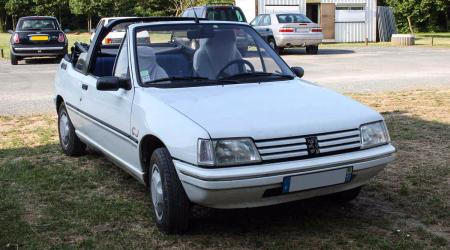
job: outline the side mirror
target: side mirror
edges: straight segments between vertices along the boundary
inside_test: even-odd
[[[12,30],[8,30],[9,35],[10,34],[13,34],[15,32]]]
[[[130,80],[128,79],[124,79],[114,76],[106,76],[98,78],[96,86],[97,90],[104,91],[116,91],[120,89],[130,90],[131,88]]]
[[[304,69],[301,67],[291,67],[291,69],[296,76],[300,78],[302,78],[304,75]]]

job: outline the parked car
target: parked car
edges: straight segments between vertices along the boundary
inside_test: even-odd
[[[91,44],[76,44],[72,54],[62,60],[55,79],[55,102],[58,115],[58,131],[62,151],[69,156],[83,155],[87,145],[102,152],[110,159],[149,188],[154,211],[155,222],[161,230],[168,233],[183,232],[188,228],[190,210],[193,205],[225,209],[265,206],[325,195],[343,201],[354,199],[366,183],[394,159],[395,148],[391,144],[383,117],[375,111],[347,97],[302,80],[303,70],[297,67],[290,68],[248,24],[169,17],[165,18],[140,18],[116,20],[98,29]],[[101,53],[104,36],[117,25],[124,22],[135,22],[127,27],[125,39],[116,53]],[[236,48],[236,32],[244,33],[250,41],[248,52],[243,57]],[[176,42],[173,37],[178,35],[199,41],[199,47],[195,49]],[[141,31],[160,39],[156,42],[140,44],[137,37]]]
[[[67,38],[60,26],[56,18],[47,16],[30,16],[26,17],[19,18],[15,31],[8,31],[11,35],[10,42],[11,51],[10,58],[12,65],[17,65],[19,61],[25,58],[36,57],[53,57],[62,58],[67,52],[68,43]]]
[[[209,20],[224,21],[241,22],[246,23],[247,21],[245,16],[243,12],[239,7],[232,5],[207,5],[203,6],[192,7],[187,9],[182,13],[181,17],[190,17],[195,18],[195,17],[208,19]],[[246,55],[249,44],[247,37],[243,34],[236,34],[237,40],[236,44],[237,44],[238,49],[242,55]],[[198,44],[194,44],[191,46],[198,46]]]
[[[121,23],[123,24],[117,26],[112,30],[107,35],[103,40],[102,43],[105,45],[115,45],[117,46],[121,44],[122,40],[125,35],[125,31],[126,27],[129,23]],[[91,34],[91,35],[90,39],[91,43],[94,37],[96,29],[97,30],[101,27],[105,26],[109,23],[115,20],[122,19],[128,19],[133,17],[104,17],[106,18],[101,18],[95,29]],[[139,38],[145,42],[148,41],[148,34],[141,33]]]
[[[319,46],[323,39],[323,35],[322,30],[318,24],[314,23],[308,18],[305,15],[297,13],[273,13],[271,14],[262,14],[257,16],[250,24],[263,36],[268,37],[268,41],[269,45],[280,53],[284,52],[284,48],[299,47],[306,47],[306,54],[317,54]]]

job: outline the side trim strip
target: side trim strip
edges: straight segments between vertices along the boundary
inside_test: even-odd
[[[91,119],[96,122],[121,135],[125,137],[131,141],[137,144],[138,144],[138,140],[127,133],[105,122],[83,111],[71,104],[67,102],[65,104],[72,109]]]

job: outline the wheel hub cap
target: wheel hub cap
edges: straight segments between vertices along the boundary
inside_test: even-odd
[[[62,144],[65,146],[67,146],[69,142],[69,136],[70,138],[69,131],[69,120],[66,114],[64,113],[63,113],[60,118],[59,127]]]
[[[159,220],[161,220],[163,216],[163,205],[164,207],[162,183],[160,172],[158,167],[155,163],[152,167],[151,184],[151,191],[152,201],[155,212],[156,215]]]

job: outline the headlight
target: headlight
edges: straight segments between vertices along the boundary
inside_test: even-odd
[[[238,165],[254,163],[260,162],[261,160],[257,150],[252,140],[248,138],[244,138],[242,139],[225,139],[217,140],[199,139],[198,144],[198,164],[205,166],[223,166]]]
[[[361,138],[361,148],[367,148],[374,147],[379,145],[386,144],[390,141],[389,135],[385,124],[384,121],[378,121],[380,122],[376,122],[362,125],[360,128]]]

